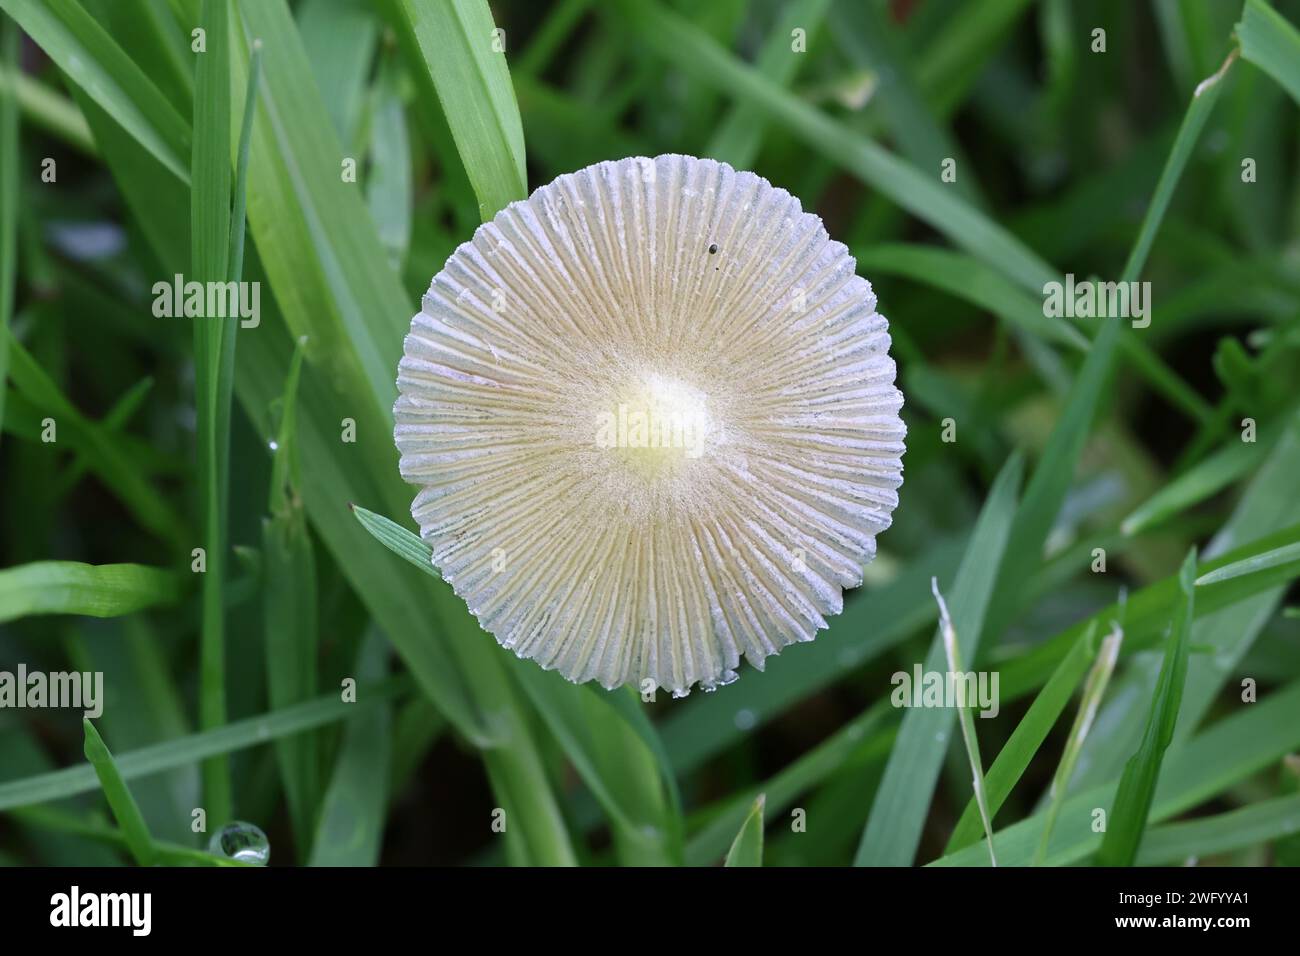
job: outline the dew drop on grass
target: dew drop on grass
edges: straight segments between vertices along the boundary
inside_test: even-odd
[[[248,822],[235,821],[226,825],[213,835],[209,844],[209,851],[213,854],[247,864],[265,866],[269,862],[270,852],[269,840],[260,828]]]
[[[740,710],[735,714],[734,721],[735,726],[740,730],[745,731],[749,730],[756,726],[757,722],[757,714],[751,709],[745,708]]]

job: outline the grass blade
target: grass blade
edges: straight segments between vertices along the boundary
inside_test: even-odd
[[[1159,229],[1178,183],[1222,90],[1224,77],[1236,55],[1234,49],[1217,73],[1205,80],[1196,88],[1149,204],[1136,240],[1121,275],[1121,282],[1135,282],[1142,273],[1152,244]]]
[[[391,704],[383,700],[378,705],[359,712],[345,724],[343,740],[330,784],[324,798],[310,860],[311,866],[373,866],[378,860],[388,802],[387,784],[391,754]],[[358,684],[382,678],[387,668],[388,643],[376,631],[370,630],[359,653],[356,674]]]
[[[379,239],[389,254],[389,260],[395,270],[400,270],[405,260],[412,230],[412,208],[414,204],[411,150],[404,106],[400,93],[397,75],[392,63],[386,63],[374,89],[369,150],[370,172],[366,188],[367,204],[375,223]]]
[[[124,830],[93,820],[87,820],[53,807],[26,807],[13,813],[13,817],[25,825],[77,836],[130,852],[130,847]],[[227,867],[245,867],[251,864],[167,841],[154,839],[152,843],[155,865],[185,866],[196,865]]]
[[[1255,555],[1223,566],[1207,573],[1196,579],[1195,585],[1199,587],[1223,582],[1277,568],[1282,568],[1300,563],[1300,543],[1293,543]]]
[[[1296,102],[1300,105],[1300,32],[1263,0],[1247,0],[1243,9],[1242,19],[1235,29],[1243,58],[1259,67],[1281,85]]]
[[[210,756],[230,753],[269,742],[283,736],[298,733],[356,715],[358,708],[368,707],[410,691],[410,681],[393,679],[375,686],[358,686],[356,703],[343,704],[338,693],[333,692],[289,708],[231,722],[222,727],[155,744],[119,755],[115,762],[122,780],[129,780],[195,764]],[[94,790],[98,783],[93,767],[76,766],[0,784],[0,810],[49,802]]]
[[[300,485],[296,428],[297,387],[302,364],[302,349],[295,351],[280,407],[280,421],[274,451],[268,513],[262,524],[263,588],[263,634],[270,706],[277,711],[313,697],[317,690],[316,669],[318,650],[318,596],[315,560],[304,507],[298,493]],[[316,735],[308,733],[276,741],[276,756],[299,857],[306,858],[312,846],[320,784],[320,757]]]
[[[349,506],[357,519],[367,531],[392,552],[427,574],[436,578],[441,577],[432,562],[432,549],[414,533],[403,528],[387,518],[356,505]]]
[[[975,799],[988,841],[991,865],[996,867],[997,863],[992,844],[993,829],[985,787],[984,774],[969,700],[959,700],[957,706],[959,723],[972,772],[972,783]],[[938,587],[937,578],[932,578],[932,591],[939,606],[941,634],[949,673],[960,674],[964,672],[956,635],[947,606]]]
[[[1071,485],[1092,423],[1096,417],[1112,369],[1114,353],[1120,336],[1119,320],[1112,319],[1104,322],[1072,387],[1060,416],[1044,449],[1018,509],[999,575],[997,592],[989,613],[988,633],[996,638],[1014,618],[1019,608],[1021,585],[1041,562],[1044,546]]]
[[[655,755],[606,698],[605,692],[567,685],[558,675],[547,673],[529,662],[519,662],[512,671],[581,777],[609,817],[618,858],[625,865],[680,865],[682,857],[679,827],[670,817],[671,811]]]
[[[380,24],[367,0],[309,0],[296,6],[295,20],[332,124],[347,155],[356,155],[365,111],[365,95],[380,34]]]
[[[1163,486],[1145,502],[1133,510],[1121,523],[1121,532],[1128,536],[1136,535],[1181,513],[1222,490],[1244,475],[1256,470],[1270,445],[1264,442],[1246,443],[1237,441],[1224,447]]]
[[[750,811],[735,838],[725,860],[724,867],[762,867],[763,852],[765,796],[760,794],[755,800]]]
[[[430,78],[478,201],[480,218],[486,221],[511,202],[527,197],[523,129],[505,58],[504,33],[498,39],[487,0],[448,0],[438,3],[424,3],[417,0],[389,0],[394,6],[400,36],[409,50],[418,51],[419,57],[410,56],[415,75]]]
[[[175,176],[188,182],[189,129],[184,119],[102,27],[74,0],[0,0],[0,5],[70,78]]]
[[[927,245],[892,243],[858,248],[854,250],[860,272],[867,275],[897,275],[933,286],[995,314],[1041,339],[1086,352],[1091,342],[1078,328],[1061,318],[1045,316],[1042,300],[1007,278],[996,269],[966,254]]]
[[[1269,842],[1300,832],[1300,794],[1292,794],[1255,803],[1245,807],[1203,818],[1153,827],[1146,833],[1136,864],[1143,866],[1179,865],[1189,860]]]
[[[43,561],[0,570],[0,622],[41,614],[73,614],[104,618],[131,614],[148,607],[174,603],[180,595],[180,579],[173,571],[133,564],[92,565],[77,562]]]
[[[1095,719],[1100,703],[1117,661],[1124,633],[1117,623],[1111,632],[1102,642],[1100,650],[1085,683],[1078,712],[1048,793],[1050,804],[1033,865],[1041,865],[1046,856],[1051,836],[1084,743]]]
[[[201,730],[222,726],[226,720],[224,605],[224,580],[226,575],[230,412],[235,340],[234,321],[228,316],[205,316],[192,319],[195,366],[197,467],[203,545],[207,558],[201,588],[199,722]],[[193,149],[191,159],[191,267],[195,281],[204,283],[225,282],[229,275],[231,190],[229,6],[226,0],[203,0],[200,19],[208,38],[206,51],[196,56]],[[230,769],[223,756],[207,761],[202,768],[205,806],[214,821],[223,824],[232,818]]]
[[[915,855],[947,746],[935,746],[936,739],[946,744],[956,714],[946,708],[911,708],[906,713],[882,781],[871,808],[855,859],[855,865],[910,865]],[[997,569],[1009,539],[1023,468],[1023,459],[1018,453],[1010,458],[993,484],[955,579],[953,606],[956,632],[963,637],[963,654],[974,660],[995,583]],[[944,670],[945,654],[942,635],[936,632],[923,668],[930,673]]]
[[[1096,621],[1075,640],[1071,649],[1053,672],[992,764],[985,780],[990,817],[994,818],[1040,748],[1084,677],[1092,647],[1091,642],[1096,632]],[[950,854],[979,840],[983,817],[975,800],[971,799],[950,838],[945,852]]]
[[[154,862],[156,854],[148,828],[137,804],[126,785],[111,754],[89,718],[83,718],[85,757],[90,763],[122,832],[125,842],[137,864],[141,866],[151,866]]]
[[[1194,549],[1185,559],[1179,578],[1183,598],[1174,618],[1142,743],[1125,768],[1108,818],[1105,836],[1097,856],[1097,864],[1107,866],[1130,866],[1136,858],[1147,824],[1165,753],[1172,739],[1177,721],[1187,669],[1188,641],[1193,617],[1196,556]]]

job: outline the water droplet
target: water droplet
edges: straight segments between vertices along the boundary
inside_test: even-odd
[[[734,723],[737,728],[743,731],[747,731],[753,729],[757,724],[757,715],[753,709],[745,708],[736,713],[734,719]]]
[[[209,851],[213,854],[248,864],[264,866],[269,862],[270,854],[269,840],[260,828],[248,822],[235,821],[226,825],[213,835],[209,844]]]
[[[278,442],[272,439],[268,444],[269,449],[274,452],[278,450]]]

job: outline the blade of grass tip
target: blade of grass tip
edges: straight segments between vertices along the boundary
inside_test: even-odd
[[[67,76],[176,176],[188,183],[189,128],[181,116],[142,71],[82,6],[73,0],[0,0],[0,8],[9,14]]]
[[[389,778],[392,744],[390,731],[392,720],[390,702],[384,701],[374,707],[358,712],[345,724],[342,742],[330,784],[321,806],[320,818],[310,856],[310,866],[375,866],[379,856],[388,801],[387,782]],[[359,683],[381,679],[387,671],[388,643],[373,627],[367,633],[358,655],[356,678]]]
[[[148,828],[137,804],[126,785],[108,749],[89,719],[83,717],[85,757],[91,765],[122,832],[127,845],[137,864],[141,866],[151,866],[155,859],[155,850]]]
[[[1268,570],[1282,567],[1300,562],[1300,542],[1270,550],[1224,566],[1209,572],[1197,578],[1194,584],[1198,587],[1215,584]]]
[[[0,90],[0,423],[4,420],[5,383],[8,378],[8,329],[12,320],[16,290],[19,145],[19,113],[16,90],[13,84],[6,84]],[[17,26],[6,16],[0,19],[0,70],[17,75],[19,60],[19,34]]]
[[[304,353],[300,346],[293,354],[280,407],[280,422],[274,447],[267,516],[262,525],[263,603],[263,635],[270,705],[276,711],[308,699],[316,693],[316,663],[318,650],[317,579],[312,544],[299,489],[296,419],[297,391]],[[320,789],[318,740],[315,734],[307,733],[277,740],[275,750],[299,858],[306,859],[311,851]]]
[[[1173,738],[1187,672],[1188,642],[1194,610],[1196,552],[1193,547],[1184,561],[1179,577],[1182,598],[1176,610],[1141,744],[1124,768],[1107,822],[1107,828],[1096,859],[1099,866],[1130,866],[1136,858],[1147,824],[1166,749]]]
[[[372,536],[395,554],[431,576],[441,578],[433,564],[432,549],[425,542],[412,532],[408,531],[389,519],[356,505],[349,505],[355,517]]]
[[[429,79],[442,107],[465,169],[478,199],[480,218],[485,222],[508,204],[527,195],[523,129],[506,61],[505,32],[496,30],[487,0],[445,0],[439,3],[423,3],[418,0],[388,0],[395,9],[398,31],[407,49],[418,51],[422,64],[413,61],[410,66],[417,79]]]
[[[733,842],[724,862],[724,867],[761,867],[763,854],[765,795],[759,794]]]
[[[986,833],[991,866],[998,866],[993,844],[993,831],[990,812],[985,790],[984,775],[971,709],[965,697],[966,684],[962,683],[963,692],[957,702],[958,719],[972,772],[972,783],[974,795]],[[939,608],[940,626],[949,673],[959,676],[965,674],[955,632],[947,605],[939,589],[937,578],[931,578],[932,591]]]
[[[1038,752],[1084,676],[1092,650],[1092,639],[1096,629],[1095,620],[1079,636],[1048,679],[994,761],[985,779],[985,785],[990,816],[994,818]],[[978,841],[982,824],[982,814],[973,798],[965,809],[949,840],[945,853],[951,854]]]
[[[54,614],[70,614],[106,618],[127,615],[152,606],[174,603],[180,595],[180,578],[174,571],[133,564],[91,565],[77,562],[43,561],[0,570],[0,623],[33,615]]]
[[[201,730],[221,726],[226,722],[224,583],[226,560],[230,404],[234,354],[234,323],[226,316],[194,317],[193,337],[195,365],[197,471],[205,564],[201,586],[199,721]],[[201,15],[209,46],[195,58],[194,134],[191,161],[191,266],[195,280],[202,283],[225,282],[229,273],[231,180],[230,158],[230,66],[228,4],[225,0],[202,0]],[[202,765],[204,807],[215,822],[224,823],[232,818],[230,767],[224,757],[215,757]]]
[[[1233,48],[1217,72],[1201,82],[1196,88],[1149,204],[1136,240],[1121,275],[1121,283],[1135,282],[1142,273],[1149,251],[1161,224],[1178,183],[1222,90],[1224,77],[1238,54]]]
[[[1243,58],[1259,67],[1283,87],[1296,102],[1300,105],[1300,32],[1279,13],[1262,0],[1247,0],[1243,10],[1242,20],[1235,28]]]
[[[946,750],[954,716],[950,708],[913,707],[907,710],[879,788],[876,792],[855,858],[855,865],[909,866],[915,856]],[[1005,464],[991,488],[955,578],[952,619],[971,659],[975,658],[997,576],[1010,535],[1023,469],[1023,457],[1015,452]],[[942,636],[936,632],[924,664],[925,672],[943,672],[946,658]]]
[[[1085,740],[1095,719],[1100,703],[1115,667],[1123,637],[1123,631],[1118,623],[1114,623],[1111,632],[1102,642],[1099,652],[1086,680],[1078,712],[1049,790],[1050,803],[1034,860],[1034,866],[1040,866],[1046,858],[1050,837],[1065,800],[1065,796]]]
[[[120,754],[114,762],[123,780],[145,777],[197,763],[210,756],[232,753],[353,716],[362,708],[409,693],[413,684],[408,678],[395,678],[376,685],[358,686],[356,703],[344,704],[336,691],[292,707],[231,722],[222,727],[185,736]],[[88,766],[74,766],[0,784],[0,810],[45,803],[92,791],[97,787],[95,770]]]

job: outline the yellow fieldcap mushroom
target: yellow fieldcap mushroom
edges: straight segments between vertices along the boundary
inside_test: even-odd
[[[794,197],[757,175],[708,159],[665,154],[599,163],[559,177],[481,226],[435,276],[405,339],[395,416],[401,475],[420,488],[411,509],[436,566],[484,627],[504,646],[573,681],[667,689],[677,696],[733,681],[741,655],[758,667],[789,643],[811,640],[842,607],[842,589],[857,586],[898,501],[905,432],[886,322],[852,257]]]

